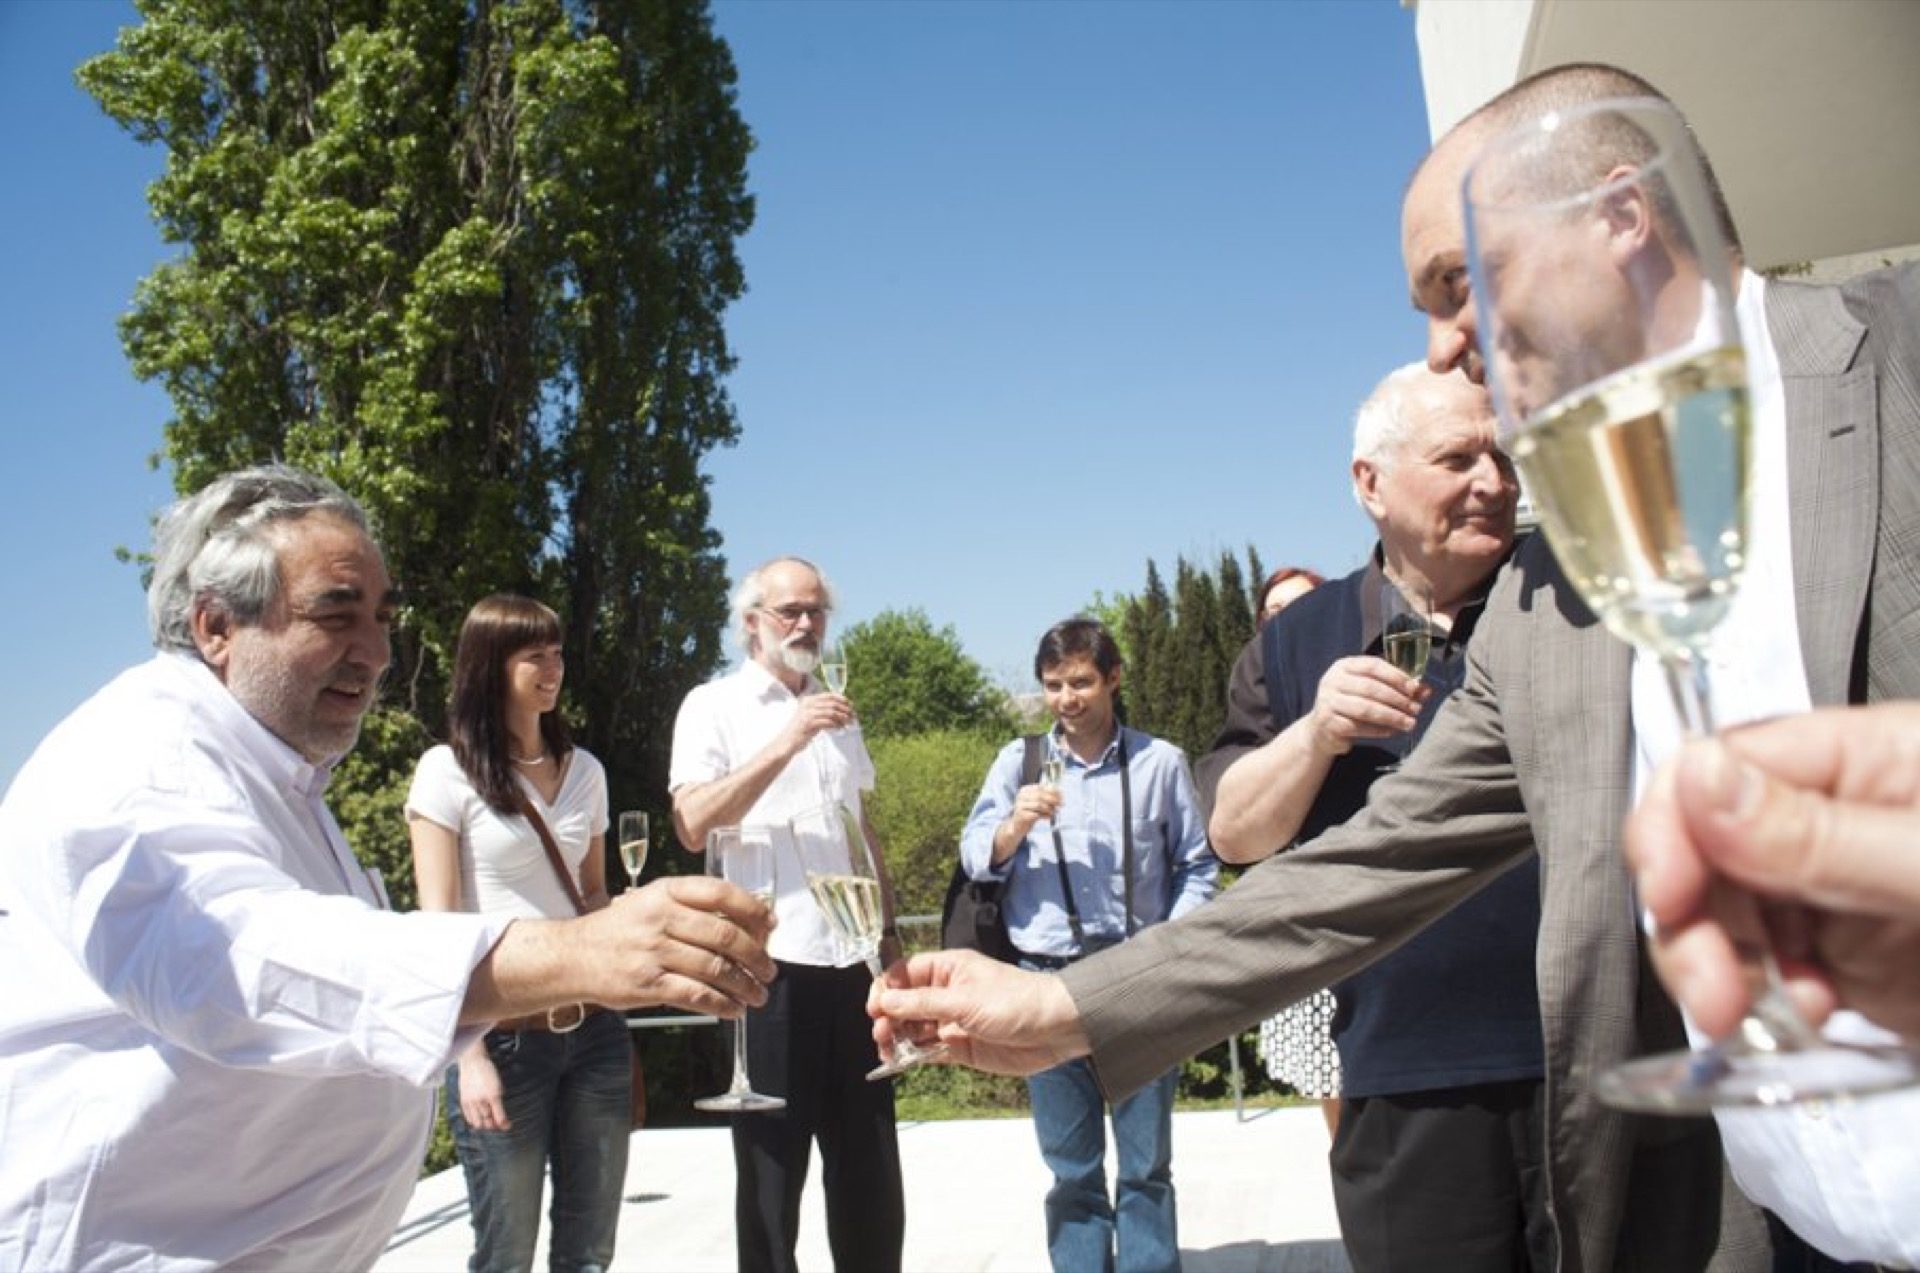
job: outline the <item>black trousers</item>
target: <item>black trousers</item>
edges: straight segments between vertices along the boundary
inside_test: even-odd
[[[1804,1240],[1773,1212],[1763,1211],[1773,1246],[1772,1273],[1874,1273],[1880,1266],[1868,1263],[1847,1263],[1827,1255]]]
[[[739,1267],[745,1273],[796,1273],[795,1251],[801,1199],[814,1140],[820,1145],[829,1244],[836,1268],[844,1273],[897,1273],[901,1266],[904,1231],[904,1206],[891,1081],[868,1083],[863,1076],[879,1062],[864,1007],[872,977],[863,965],[834,969],[780,962],[768,1004],[748,1015],[748,1065],[753,1089],[788,1101],[782,1112],[733,1114],[732,1131],[737,1173],[736,1220]]]
[[[1346,1098],[1330,1157],[1334,1195],[1344,1242],[1354,1273],[1441,1269],[1454,1273],[1523,1273],[1554,1268],[1554,1241],[1547,1211],[1543,1085],[1534,1080],[1396,1095]]]

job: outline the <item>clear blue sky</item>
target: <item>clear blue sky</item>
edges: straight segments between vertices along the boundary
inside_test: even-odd
[[[1382,372],[1421,353],[1398,257],[1398,196],[1427,142],[1411,13],[1393,0],[1252,3],[719,1],[713,12],[740,68],[739,104],[759,143],[749,164],[758,220],[741,245],[750,292],[729,314],[742,441],[710,458],[715,522],[736,572],[780,551],[815,557],[838,584],[844,621],[918,605],[998,677],[1021,690],[1037,635],[1099,592],[1137,591],[1150,556],[1164,567],[1256,543],[1265,559],[1342,572],[1357,563],[1370,538],[1344,482],[1351,410]],[[114,327],[139,281],[164,254],[143,199],[162,157],[121,133],[73,83],[72,69],[138,16],[120,0],[0,0],[0,172],[0,280],[0,518],[13,618],[0,645],[9,674],[0,719],[0,785],[57,719],[148,648],[136,569],[114,561],[116,546],[143,547],[150,515],[173,496],[166,472],[148,469],[169,409],[160,390],[132,379]]]

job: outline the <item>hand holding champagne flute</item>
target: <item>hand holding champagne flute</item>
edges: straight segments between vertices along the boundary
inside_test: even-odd
[[[836,801],[807,810],[792,820],[792,832],[811,892],[836,937],[866,964],[877,981],[886,972],[880,956],[885,924],[882,883],[873,851],[856,817],[843,805]],[[893,1054],[866,1075],[869,1080],[887,1079],[945,1053],[945,1044],[925,1049],[902,1037],[894,1043]]]
[[[1489,141],[1463,182],[1473,301],[1505,447],[1521,471],[1557,560],[1574,588],[1611,631],[1659,662],[1679,726],[1690,735],[1712,731],[1707,650],[1739,587],[1748,560],[1749,410],[1745,352],[1736,316],[1732,253],[1695,143],[1675,110],[1656,99],[1615,99],[1549,112]],[[1727,911],[1755,984],[1765,988],[1740,1030],[1710,1050],[1645,1058],[1597,1076],[1595,1091],[1606,1103],[1641,1112],[1699,1114],[1727,1105],[1768,1105],[1912,1085],[1920,1076],[1913,1056],[1899,1049],[1845,1047],[1828,1043],[1804,1023],[1784,995],[1757,905]],[[1634,162],[1589,163],[1589,156],[1634,154]]]

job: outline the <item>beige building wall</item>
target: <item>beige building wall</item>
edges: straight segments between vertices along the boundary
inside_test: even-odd
[[[1607,61],[1641,74],[1671,96],[1697,128],[1726,190],[1751,264],[1762,269],[1812,262],[1817,276],[1833,277],[1920,254],[1920,0],[1402,0],[1413,11],[1431,134],[1436,137],[1493,94],[1537,70],[1574,61]]]

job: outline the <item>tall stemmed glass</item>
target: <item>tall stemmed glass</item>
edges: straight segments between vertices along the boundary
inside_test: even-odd
[[[1424,677],[1431,652],[1433,631],[1430,595],[1425,588],[1412,584],[1400,585],[1388,580],[1381,585],[1382,656],[1405,676],[1417,680]]]
[[[876,980],[885,973],[880,954],[883,932],[882,892],[874,853],[856,817],[842,804],[835,802],[803,811],[791,821],[794,842],[808,879],[809,889],[836,937],[867,965]],[[892,1054],[865,1076],[871,1081],[891,1077],[946,1053],[945,1043],[924,1048],[901,1036],[893,1045]]]
[[[637,887],[648,855],[650,842],[649,815],[643,811],[624,811],[619,814],[617,826],[617,842],[621,859],[627,871],[629,887]]]
[[[1403,585],[1384,578],[1380,588],[1380,613],[1382,628],[1382,657],[1404,675],[1414,680],[1421,680],[1426,672],[1433,642],[1433,624],[1430,594],[1425,587],[1410,582]],[[1395,760],[1379,767],[1382,773],[1399,769],[1401,761]]]
[[[819,666],[821,680],[826,689],[835,694],[844,694],[847,688],[849,668],[843,652],[835,648],[823,649]]]
[[[776,893],[776,857],[770,832],[763,828],[721,827],[709,832],[706,850],[706,873],[723,879],[771,905]],[[763,1112],[785,1109],[785,1100],[753,1091],[748,1078],[747,1051],[747,1018],[744,1014],[735,1022],[732,1079],[727,1092],[693,1102],[698,1110],[725,1112]]]
[[[1696,148],[1680,115],[1656,99],[1618,99],[1546,114],[1489,142],[1463,181],[1471,276],[1486,366],[1507,449],[1519,466],[1557,559],[1575,588],[1613,633],[1659,659],[1682,727],[1695,735],[1712,730],[1705,650],[1733,600],[1748,555],[1749,412],[1745,354],[1735,316],[1731,255]],[[1912,1057],[1902,1050],[1831,1045],[1804,1023],[1784,994],[1757,903],[1722,897],[1761,994],[1739,1033],[1713,1048],[1638,1059],[1597,1077],[1596,1094],[1612,1106],[1645,1112],[1699,1115],[1720,1106],[1767,1105],[1907,1086],[1917,1079]],[[1590,156],[1625,152],[1637,158],[1600,173]]]

